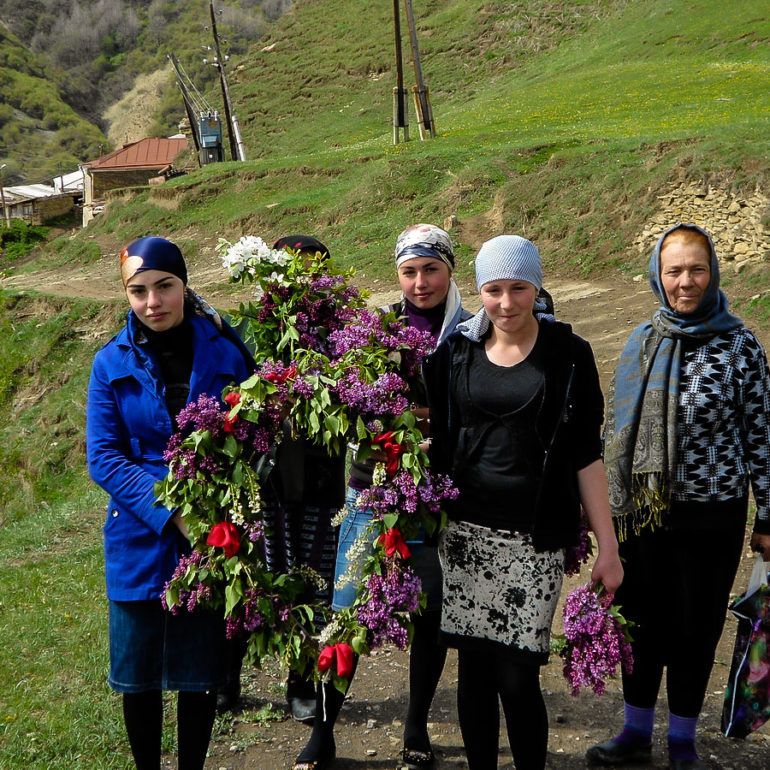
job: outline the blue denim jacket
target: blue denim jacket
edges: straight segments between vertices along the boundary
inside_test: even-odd
[[[92,479],[110,495],[104,531],[107,596],[113,601],[138,601],[158,598],[183,552],[190,549],[175,525],[168,522],[173,513],[155,501],[154,483],[165,477],[168,469],[161,456],[174,427],[165,403],[164,386],[153,360],[133,338],[139,323],[131,311],[124,328],[95,355],[88,389],[86,435],[88,468]],[[246,351],[224,334],[207,318],[194,316],[189,319],[193,328],[193,362],[188,403],[204,393],[219,396],[226,385],[243,381],[254,372]]]

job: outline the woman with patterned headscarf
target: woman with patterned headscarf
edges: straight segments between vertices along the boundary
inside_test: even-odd
[[[432,334],[437,344],[444,340],[459,322],[471,316],[461,306],[460,294],[454,279],[454,251],[450,236],[442,229],[432,224],[418,224],[405,229],[398,237],[395,249],[396,272],[402,296],[398,303],[381,308],[381,312],[393,312],[409,325]],[[425,768],[435,763],[427,730],[428,714],[446,658],[446,647],[437,643],[441,598],[441,578],[436,543],[422,542],[408,544],[412,553],[412,565],[422,582],[423,589],[427,594],[427,606],[420,616],[414,617],[414,633],[410,651],[409,704],[404,726],[404,744],[402,756],[408,768]],[[333,729],[345,696],[330,685],[318,689],[315,724],[310,739],[296,761],[293,770],[320,770],[328,766],[335,753]],[[359,462],[353,457],[346,500],[347,516],[340,525],[335,574],[336,581],[348,572],[348,550],[369,527],[373,513],[356,505],[357,496],[372,484],[373,462]],[[358,588],[353,582],[335,589],[332,605],[335,611],[352,605]],[[417,419],[427,420],[425,395],[418,383],[413,383],[411,397]]]
[[[205,302],[187,288],[187,266],[177,245],[158,236],[134,240],[120,253],[121,274],[130,309],[124,327],[96,354],[88,387],[86,437],[89,474],[109,495],[104,535],[107,596],[109,601],[110,687],[122,694],[124,720],[135,764],[141,770],[160,767],[163,712],[162,690],[178,690],[177,718],[179,766],[190,770],[203,769],[215,715],[216,690],[226,684],[225,628],[221,613],[200,611],[175,615],[163,610],[160,597],[181,556],[190,550],[187,528],[180,515],[157,502],[153,486],[169,472],[162,457],[179,411],[204,393],[219,396],[225,386],[243,381],[255,371],[252,357],[231,328]]]
[[[634,621],[633,673],[623,673],[625,727],[616,737],[590,748],[586,756],[591,765],[622,765],[650,761],[656,699],[665,667],[669,710],[668,747],[670,767],[679,770],[705,769],[696,752],[695,733],[742,548],[751,485],[757,507],[751,546],[770,559],[770,381],[765,353],[755,336],[728,309],[727,299],[719,287],[719,267],[711,236],[697,225],[677,224],[662,235],[650,258],[649,281],[660,305],[651,319],[633,330],[615,371],[604,441],[611,500],[627,576],[617,597],[627,619]]]

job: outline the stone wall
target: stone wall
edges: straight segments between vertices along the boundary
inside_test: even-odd
[[[668,191],[658,196],[660,203],[659,211],[634,242],[641,253],[649,254],[663,231],[677,222],[693,223],[703,227],[711,233],[720,261],[731,263],[737,273],[748,264],[770,260],[770,235],[763,223],[770,215],[770,200],[759,188],[751,195],[742,197],[727,189],[705,186],[696,182],[674,185]]]

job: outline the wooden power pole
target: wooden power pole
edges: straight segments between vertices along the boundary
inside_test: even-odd
[[[404,0],[410,39],[416,84],[412,89],[418,120],[418,127],[421,140],[428,134],[434,138],[436,134],[428,90],[423,78],[412,0]]]
[[[393,143],[398,144],[400,140],[400,129],[403,129],[403,141],[409,141],[408,108],[407,93],[404,87],[403,68],[403,60],[401,40],[400,7],[400,0],[393,0],[395,44],[395,55],[397,83],[393,90]]]
[[[227,81],[225,73],[225,61],[222,55],[216,24],[216,17],[213,0],[210,0],[210,14],[216,59],[216,65],[218,69],[223,97],[225,118],[227,123],[232,160],[245,161],[245,148],[241,137],[237,119],[232,109]]]

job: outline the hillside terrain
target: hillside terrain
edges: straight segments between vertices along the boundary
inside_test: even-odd
[[[176,133],[179,122],[186,114],[166,56],[175,52],[200,91],[212,93],[212,102],[222,109],[215,68],[204,64],[202,48],[211,44],[209,0],[71,0],[65,3],[58,0],[0,0],[0,94],[4,105],[15,108],[10,112],[0,111],[0,126],[6,125],[0,145],[0,160],[9,161],[10,177],[17,181],[37,182],[94,157],[102,151],[139,138]],[[230,0],[216,4],[227,53],[238,56],[259,38],[265,25],[282,14],[292,0]],[[115,108],[124,95],[148,79],[153,84],[150,104],[134,103],[131,108],[143,118],[137,124],[130,113]],[[63,131],[76,120],[77,129]],[[62,146],[56,153],[52,139]]]
[[[84,230],[63,233],[22,259],[0,256],[0,475],[0,647],[0,768],[129,768],[119,709],[104,682],[107,650],[101,555],[102,494],[88,483],[83,465],[83,398],[93,352],[118,328],[125,310],[115,257],[123,243],[154,232],[178,241],[190,263],[191,283],[220,308],[233,307],[241,295],[228,283],[213,249],[219,238],[310,232],[325,242],[340,265],[357,268],[357,282],[373,292],[372,302],[392,297],[394,236],[416,221],[446,222],[458,247],[458,278],[470,308],[478,303],[472,281],[472,257],[483,240],[505,231],[524,234],[540,246],[558,314],[592,342],[605,385],[630,327],[648,316],[654,304],[644,276],[648,252],[667,223],[692,219],[714,231],[722,259],[723,285],[734,309],[770,346],[770,301],[768,177],[770,170],[770,25],[764,1],[747,0],[729,6],[706,0],[530,0],[415,0],[422,56],[439,136],[420,143],[410,105],[413,141],[393,146],[390,122],[393,75],[391,4],[357,0],[295,0],[280,17],[260,28],[260,40],[244,44],[231,70],[231,90],[250,161],[212,165],[157,186],[115,191],[104,214]],[[400,748],[405,655],[388,651],[365,662],[340,728],[340,770],[393,768]],[[279,673],[248,671],[246,710],[219,721],[208,769],[277,770],[287,767],[307,735],[302,727],[285,720]],[[617,720],[622,705],[617,687],[604,699],[569,699],[555,661],[544,672],[553,732],[549,768],[578,769],[586,743],[601,738]],[[767,766],[768,728],[747,742],[726,741],[718,735],[718,716],[735,625],[728,619],[699,736],[710,768],[758,770]],[[433,727],[441,768],[463,767],[453,700],[454,662],[443,676]],[[170,3],[128,3],[140,21],[153,10],[171,14]],[[162,68],[164,53],[145,49],[148,77]],[[54,5],[41,0],[27,4],[27,17]],[[178,24],[196,2],[175,4]],[[173,725],[168,725],[163,746],[174,749]],[[29,42],[34,25],[15,33]],[[664,748],[656,744],[656,761],[663,768]],[[406,56],[406,81],[412,86],[411,63]],[[501,766],[510,768],[510,754],[502,753]],[[746,559],[735,590],[745,582]]]

